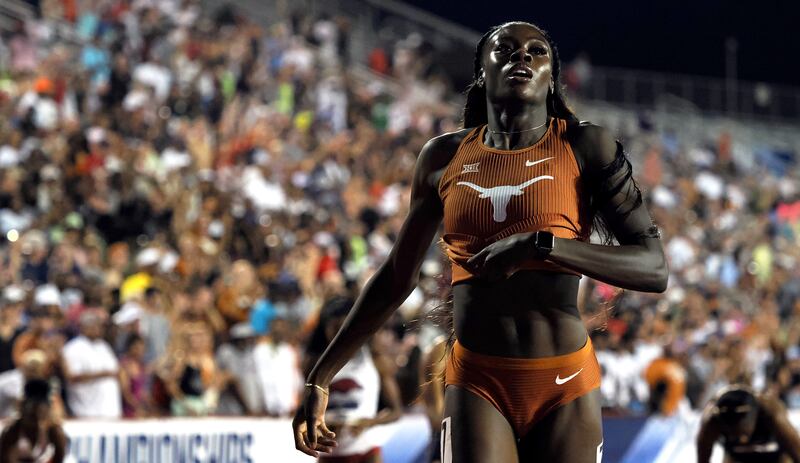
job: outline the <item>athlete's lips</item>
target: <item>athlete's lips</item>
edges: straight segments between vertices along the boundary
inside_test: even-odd
[[[517,63],[510,68],[506,73],[507,79],[519,81],[528,81],[532,79],[533,75],[533,71],[526,65],[522,63]]]

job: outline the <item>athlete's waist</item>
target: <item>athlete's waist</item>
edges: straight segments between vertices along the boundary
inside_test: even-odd
[[[457,337],[465,347],[480,353],[499,356],[527,358],[548,357],[574,352],[585,344],[586,331],[577,307],[578,276],[545,272],[529,272],[525,271],[498,282],[487,282],[480,280],[469,280],[453,286],[454,326]]]
[[[576,307],[580,279],[580,275],[539,269],[522,269],[507,278],[491,281],[479,278],[463,281],[453,286],[454,298],[455,303],[465,308],[473,307],[486,313],[486,307],[492,307],[491,313],[500,314],[510,314],[537,311],[548,308],[562,309],[566,307]]]

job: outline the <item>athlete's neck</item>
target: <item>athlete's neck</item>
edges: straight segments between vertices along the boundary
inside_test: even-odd
[[[504,104],[495,104],[489,106],[487,115],[488,127],[485,138],[483,142],[490,147],[503,150],[511,150],[524,148],[533,145],[546,133],[548,126],[548,115],[545,106],[525,106],[517,108]]]

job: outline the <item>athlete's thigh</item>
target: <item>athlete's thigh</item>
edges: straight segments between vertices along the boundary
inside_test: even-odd
[[[520,442],[520,463],[548,462],[571,463],[600,463],[602,454],[602,423],[599,388],[555,410],[536,424]]]
[[[447,386],[445,394],[445,403],[441,435],[442,448],[441,463],[518,463],[516,440],[511,426],[496,408],[483,398],[459,386]]]

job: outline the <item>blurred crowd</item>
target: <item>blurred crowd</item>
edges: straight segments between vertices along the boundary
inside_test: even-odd
[[[323,304],[335,296],[353,296],[385,258],[405,217],[416,155],[428,138],[458,128],[457,94],[432,57],[431,45],[413,34],[389,47],[376,46],[364,60],[371,74],[350,72],[350,18],[291,14],[268,25],[254,24],[231,7],[207,12],[194,0],[55,0],[41,2],[38,16],[4,35],[0,44],[0,326],[0,417],[12,414],[26,378],[48,378],[63,417],[121,417],[230,415],[285,416],[292,414],[302,390],[305,347]],[[644,116],[615,128],[631,156],[656,222],[660,225],[672,272],[667,295],[652,296],[619,291],[584,278],[580,301],[603,368],[604,407],[616,413],[673,412],[681,407],[699,407],[721,385],[742,381],[779,394],[789,405],[800,406],[800,297],[798,177],[793,162],[752,163],[756,147],[738,145],[727,133],[709,133],[706,140],[683,140],[679,133],[657,130]],[[442,252],[434,244],[425,260],[419,285],[373,342],[391,360],[406,406],[419,394],[421,360],[445,332],[421,319],[449,295],[449,270]],[[566,71],[570,86],[584,83],[591,69],[583,55]]]

